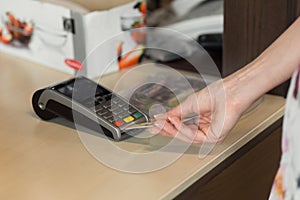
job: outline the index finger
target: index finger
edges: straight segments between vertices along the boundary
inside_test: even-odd
[[[168,112],[167,113],[168,116],[175,116],[179,118],[183,118],[192,113],[198,113],[198,105],[197,96],[196,94],[192,94],[182,103],[174,108]]]

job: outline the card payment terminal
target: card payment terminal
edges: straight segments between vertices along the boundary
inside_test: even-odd
[[[100,130],[106,135],[116,140],[120,140],[130,135],[125,129],[125,127],[134,123],[148,122],[149,120],[148,116],[133,105],[130,105],[128,101],[108,89],[85,77],[77,77],[36,91],[33,96],[32,99],[33,108],[36,114],[43,120],[49,120],[59,116],[84,126],[93,130]],[[133,132],[138,130],[132,130]]]

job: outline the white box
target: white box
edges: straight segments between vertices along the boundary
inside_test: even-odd
[[[110,40],[105,46],[105,41],[121,33],[122,33],[121,18],[125,16],[129,13],[136,15],[140,14],[138,10],[133,8],[137,2],[134,1],[108,10],[96,11],[83,14],[63,6],[32,0],[11,0],[0,2],[0,26],[2,31],[0,46],[0,50],[19,56],[26,58],[61,71],[75,75],[75,70],[68,66],[70,63],[74,65],[73,60],[83,62],[88,55],[92,55],[84,63],[84,67],[79,73],[91,78],[104,73],[109,73],[118,70],[118,62],[111,62],[118,57],[117,52],[118,46],[123,35],[115,37],[114,40]],[[134,48],[137,44],[131,44],[125,41],[124,49]],[[13,40],[9,44],[5,44],[9,38],[8,35],[14,35]],[[107,62],[112,64],[108,69],[104,69]],[[29,29],[32,24],[32,33],[24,30]],[[99,44],[104,44],[98,48]],[[14,27],[12,31],[10,27]],[[26,36],[24,40],[24,33]]]

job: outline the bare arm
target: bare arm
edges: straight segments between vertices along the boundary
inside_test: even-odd
[[[257,58],[245,67],[222,80],[212,84],[194,95],[192,95],[184,102],[170,111],[156,123],[156,127],[152,129],[152,132],[159,132],[160,134],[178,138],[190,142],[201,142],[205,141],[214,142],[223,139],[234,126],[244,111],[257,99],[268,91],[291,77],[292,73],[300,65],[300,18],[298,18],[280,37]],[[199,113],[199,118],[197,124],[191,125],[182,124],[180,120],[190,113]]]
[[[240,101],[251,103],[256,99],[278,85],[290,78],[293,72],[300,64],[300,18],[298,18],[284,33],[256,59],[252,62],[240,70],[224,79],[225,88],[226,86],[230,91],[231,95],[235,97]]]

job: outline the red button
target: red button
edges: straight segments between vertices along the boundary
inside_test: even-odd
[[[118,122],[114,122],[114,125],[118,127],[123,125],[125,123],[122,121],[116,121]]]

